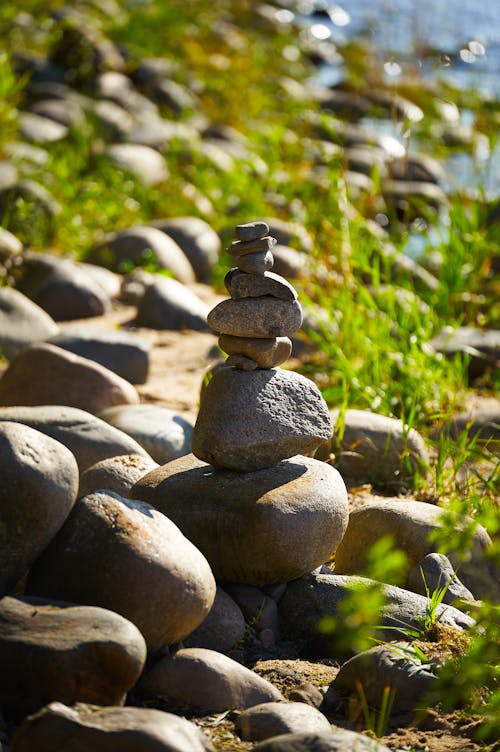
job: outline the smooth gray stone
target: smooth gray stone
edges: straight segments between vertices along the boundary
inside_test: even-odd
[[[288,246],[278,245],[273,248],[274,266],[275,273],[284,277],[294,279],[301,279],[307,277],[310,271],[310,258],[304,253]]]
[[[441,434],[445,437],[456,440],[462,433],[467,432],[468,438],[476,437],[479,441],[487,443],[487,448],[491,451],[500,448],[500,404],[497,402],[490,407],[470,409],[458,414],[453,415],[447,422],[434,433],[433,438],[437,438]]]
[[[138,454],[153,461],[142,447],[129,436],[91,414],[81,409],[62,406],[50,406],[18,407],[0,407],[0,421],[14,421],[30,426],[64,444],[74,455],[81,472],[97,462],[106,458],[126,454]]]
[[[218,235],[206,221],[196,217],[187,216],[155,221],[153,225],[171,237],[176,242],[186,255],[192,266],[197,279],[202,282],[210,282],[213,269],[218,262],[221,246],[221,242]]]
[[[227,250],[230,255],[238,257],[246,256],[246,255],[254,253],[266,253],[272,250],[276,243],[275,238],[268,236],[257,239],[245,241],[237,240],[232,243]]]
[[[31,142],[45,144],[57,142],[67,137],[69,128],[67,126],[57,122],[51,118],[30,112],[22,112],[19,116],[20,133],[22,137]]]
[[[247,708],[262,702],[283,700],[281,693],[267,680],[229,657],[215,651],[199,648],[185,648],[177,651],[175,655],[162,658],[146,672],[139,683],[138,690],[142,696],[149,698],[161,697],[172,706],[184,705],[200,710],[205,714],[225,711],[230,708],[239,709]]]
[[[73,262],[77,264],[78,268],[86,273],[96,284],[100,286],[110,299],[118,298],[120,293],[122,280],[121,276],[101,266],[83,262]]]
[[[229,293],[233,299],[237,299],[249,297],[269,296],[289,301],[297,300],[297,293],[291,284],[283,277],[275,273],[267,271],[262,275],[247,274],[236,267],[227,272],[224,282]]]
[[[330,556],[342,538],[347,524],[347,492],[340,476],[330,465],[299,455],[263,470],[244,473],[218,470],[188,455],[153,471],[136,483],[129,496],[147,501],[173,520],[183,532],[207,558],[218,580],[259,586],[290,581],[315,568]]]
[[[135,321],[135,326],[142,326],[162,330],[179,330],[210,331],[207,322],[208,306],[190,289],[174,279],[159,276],[147,287],[139,304]]]
[[[104,152],[117,166],[134,174],[145,186],[154,186],[167,180],[169,176],[168,169],[164,157],[156,150],[149,146],[140,144],[120,143],[109,145]]]
[[[8,717],[18,720],[56,699],[66,703],[86,702],[98,705],[119,705],[124,702],[126,694],[137,681],[143,668],[146,657],[146,645],[140,632],[131,622],[108,610],[26,597],[20,598],[5,597],[0,602],[0,701],[3,711]]]
[[[109,490],[126,497],[133,486],[142,477],[159,465],[155,461],[136,454],[128,454],[107,458],[91,466],[80,474],[80,482],[77,496],[83,496],[98,490]]]
[[[450,326],[444,328],[428,343],[435,351],[451,357],[458,353],[462,353],[470,358],[469,367],[469,373],[474,378],[485,373],[489,369],[497,369],[500,362],[500,331],[491,329],[481,329],[467,326],[455,328]]]
[[[73,353],[96,362],[120,376],[133,384],[143,384],[147,379],[150,360],[151,343],[144,338],[126,331],[107,331],[100,329],[90,329],[86,327],[79,327],[65,330],[50,338],[48,342]]]
[[[225,590],[217,586],[216,596],[210,612],[202,623],[189,635],[182,641],[186,648],[194,647],[209,649],[220,653],[229,654],[232,650],[237,648],[244,638],[246,626],[245,618],[240,608]]]
[[[289,639],[302,640],[311,646],[317,643],[319,637],[318,624],[326,615],[337,616],[339,604],[345,596],[357,590],[361,599],[363,588],[373,586],[374,581],[364,577],[332,574],[320,574],[310,573],[290,583],[279,604],[280,621],[283,635]],[[428,607],[428,599],[410,591],[395,586],[382,584],[386,602],[382,608],[377,623],[377,637],[381,640],[392,640],[398,637],[408,639],[405,629],[409,628],[418,630],[420,626],[419,619],[425,619]],[[473,619],[452,606],[440,604],[436,611],[436,617],[441,623],[465,630],[474,625]]]
[[[0,421],[0,472],[2,479],[0,490],[0,598],[9,593],[57,533],[69,514],[76,498],[78,483],[78,468],[74,457],[68,449],[53,439],[29,427],[18,423]]]
[[[25,347],[34,343],[48,338],[55,335],[59,332],[59,327],[47,313],[22,293],[17,290],[6,287],[0,287],[0,347],[3,355],[10,360]]]
[[[386,644],[382,644],[357,654],[342,664],[338,674],[330,687],[342,694],[348,693],[360,699],[356,686],[361,685],[369,706],[379,708],[383,701],[385,688],[388,687],[394,694],[391,713],[407,712],[416,708],[436,682],[436,676],[429,664],[422,665],[422,661],[410,642],[391,642]]]
[[[100,413],[99,417],[135,439],[159,465],[190,453],[193,428],[192,424],[172,410],[154,404],[140,404],[138,405],[120,405],[107,409]]]
[[[238,257],[238,268],[246,273],[260,275],[271,269],[274,264],[274,259],[273,255],[269,250],[265,253],[250,253],[244,256]]]
[[[241,355],[253,361],[261,368],[269,369],[279,366],[290,357],[292,350],[292,341],[287,337],[270,338],[268,339],[260,338],[238,337],[226,334],[219,336],[219,347],[230,356]],[[229,365],[237,365],[234,362],[227,359],[226,363]]]
[[[280,735],[262,742],[253,747],[253,752],[386,752],[390,752],[389,748],[369,736],[346,729],[337,727],[332,727],[329,733],[322,734],[314,733],[297,733]]]
[[[207,318],[208,323],[212,329],[222,334],[228,334],[241,337],[266,338],[290,336],[298,330],[302,323],[302,310],[300,304],[296,301],[285,301],[269,297],[263,298],[244,298],[237,300],[229,299],[221,302],[211,310]]]
[[[158,114],[158,108],[152,101],[138,91],[131,79],[123,73],[114,71],[106,71],[99,75],[96,80],[98,95],[102,98],[111,100],[118,104],[129,112],[140,115],[146,113],[152,117]]]
[[[249,222],[251,223],[238,224],[235,229],[235,235],[238,240],[243,241],[248,241],[261,238],[269,234],[269,225],[263,221]]]
[[[247,373],[226,366],[214,374],[203,395],[193,435],[193,453],[200,459],[217,467],[246,472],[271,467],[281,460],[295,455],[311,453],[331,436],[331,421],[326,403],[314,382],[296,373],[279,369],[258,370]]]
[[[112,101],[103,99],[95,102],[91,109],[93,116],[97,121],[100,133],[105,140],[110,142],[119,141],[123,139],[130,139],[135,126],[135,118],[120,105]]]
[[[236,719],[236,727],[241,738],[245,741],[251,740],[258,741],[282,734],[298,732],[321,733],[329,733],[331,726],[325,715],[315,708],[301,702],[268,702],[266,703],[256,704],[238,715]]]
[[[126,499],[110,491],[100,490],[78,499],[64,525],[30,570],[26,589],[30,594],[110,609],[133,622],[143,635],[149,650],[153,652],[183,639],[201,623],[209,612],[215,597],[216,585],[210,568],[205,558],[171,520],[147,503]]]
[[[85,115],[83,109],[74,98],[69,97],[67,98],[49,98],[39,99],[29,106],[29,112],[54,121],[61,124],[67,128],[74,127],[81,129],[85,127]]]
[[[155,227],[137,225],[109,236],[101,243],[92,249],[86,258],[89,262],[99,264],[118,272],[130,271],[129,267],[142,266],[149,263],[161,269],[168,269],[178,281],[185,283],[194,282],[195,278],[193,270],[187,258],[175,241]]]
[[[75,708],[70,708],[59,702],[53,702],[46,706],[37,715],[26,718],[12,739],[11,752],[53,752],[57,749],[66,752],[80,752],[87,749],[96,752],[115,752],[119,750],[130,752],[201,752],[213,752],[214,748],[209,740],[195,724],[177,715],[150,708],[122,707],[97,708],[80,704]]]
[[[439,553],[429,553],[422,560],[412,567],[408,575],[407,588],[422,595],[431,595],[436,591],[446,588],[442,599],[443,603],[453,604],[458,599],[469,601],[475,601],[474,596],[462,583],[447,556]]]

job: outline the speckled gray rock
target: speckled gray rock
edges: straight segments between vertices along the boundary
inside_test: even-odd
[[[109,408],[100,413],[99,417],[135,439],[149,454],[157,463],[161,464],[190,453],[193,428],[191,423],[181,416],[170,409],[151,404],[140,404],[138,405],[120,405]]]
[[[262,742],[253,747],[253,752],[313,752],[360,752],[390,752],[389,748],[369,736],[339,727],[332,727],[329,733],[322,734],[314,733],[299,733],[279,735]]]
[[[86,749],[95,752],[114,752],[119,749],[130,752],[213,752],[213,745],[195,724],[181,717],[155,709],[130,707],[99,708],[81,705],[76,708],[70,708],[57,701],[43,708],[38,714],[25,719],[12,740],[11,752],[53,752],[57,749],[62,749],[66,752],[79,752]]]
[[[167,180],[169,175],[165,159],[158,151],[147,145],[126,143],[109,144],[104,153],[119,167],[134,174],[145,186],[152,186]]]
[[[170,270],[177,280],[184,283],[191,283],[195,279],[193,270],[187,258],[175,241],[157,228],[148,226],[135,226],[109,236],[105,241],[92,249],[87,257],[87,261],[100,264],[118,272],[127,271],[127,264],[139,266],[149,261],[161,268]]]
[[[219,337],[219,345],[221,349],[229,355],[243,355],[252,360],[261,368],[268,369],[276,367],[282,364],[290,357],[292,350],[292,341],[287,337],[282,337],[265,339],[261,338],[240,337],[224,334]],[[236,365],[227,359],[228,365]]]
[[[15,421],[32,427],[64,444],[75,456],[80,472],[99,461],[107,458],[125,454],[138,454],[153,461],[144,449],[132,438],[86,411],[75,408],[47,405],[49,406],[19,407],[0,407],[0,421]]]
[[[46,339],[57,334],[59,330],[58,324],[41,308],[19,291],[5,287],[0,287],[0,347],[3,355],[10,360],[21,350],[32,343]]]
[[[187,705],[208,714],[224,711],[230,708],[240,709],[247,708],[262,702],[283,700],[281,693],[269,682],[254,672],[221,653],[201,648],[187,648],[179,650],[173,657],[167,656],[162,658],[145,674],[137,687],[141,695],[148,698],[161,696],[163,701],[170,706]]]
[[[217,586],[216,596],[210,612],[201,624],[189,635],[183,641],[184,647],[191,647],[204,648],[226,654],[230,653],[244,638],[246,626],[244,615],[239,607],[231,597],[221,587]]]
[[[279,608],[282,632],[288,638],[301,640],[311,646],[317,644],[319,636],[318,625],[322,618],[328,615],[337,616],[339,604],[345,596],[355,590],[362,592],[363,587],[371,587],[375,582],[367,578],[344,575],[310,573],[290,583],[279,604]],[[377,625],[390,627],[386,630],[377,627],[377,638],[381,640],[391,640],[398,637],[407,638],[405,631],[408,627],[418,630],[420,626],[419,621],[425,618],[428,605],[428,598],[398,587],[384,584],[383,591],[387,601],[381,610]],[[462,629],[471,627],[474,623],[471,618],[452,606],[440,604],[436,612],[437,619],[442,623]]]
[[[267,469],[249,473],[218,471],[189,455],[153,471],[141,479],[130,492],[130,497],[144,499],[168,516],[207,558],[217,579],[259,586],[292,580],[320,565],[332,554],[342,537],[347,519],[347,493],[340,475],[326,463],[300,456],[278,463]]]
[[[77,496],[83,496],[98,490],[104,489],[112,491],[122,496],[127,496],[129,491],[138,480],[152,470],[158,467],[158,464],[151,459],[135,454],[127,454],[108,458],[100,461],[83,471],[80,476],[80,482]]]
[[[147,378],[149,367],[151,344],[147,339],[125,331],[107,331],[100,329],[91,329],[87,327],[68,328],[47,340],[52,344],[80,356],[91,360],[112,371],[133,384],[143,384]]]
[[[273,267],[274,263],[274,258],[271,251],[264,252],[248,253],[247,255],[241,256],[238,260],[238,268],[242,271],[251,274],[262,275]]]
[[[413,500],[384,498],[370,502],[352,511],[349,517],[349,524],[343,539],[336,552],[335,571],[339,574],[352,574],[362,572],[366,561],[366,553],[376,540],[385,535],[392,535],[398,547],[404,550],[411,565],[420,562],[428,553],[432,553],[436,545],[429,541],[430,532],[440,527],[446,510],[435,505]],[[487,555],[487,550],[492,544],[491,539],[484,527],[478,524],[475,528],[470,550],[449,551],[448,556],[453,566],[458,567],[461,580],[476,598],[487,598],[500,599],[500,579],[498,569]]]
[[[17,720],[37,710],[47,703],[58,699],[69,704],[85,702],[101,705],[118,705],[124,702],[126,693],[136,682],[143,668],[146,656],[146,645],[140,632],[131,622],[108,610],[90,607],[76,607],[71,604],[53,603],[39,599],[6,597],[0,601],[0,701],[4,714]]]
[[[27,590],[35,595],[108,608],[129,619],[139,628],[151,652],[180,640],[196,628],[210,611],[215,595],[215,582],[206,559],[182,534],[174,523],[147,503],[128,500],[112,492],[99,491],[78,499],[64,526],[30,571]]]
[[[331,727],[329,721],[319,710],[301,702],[269,702],[256,705],[240,713],[236,719],[236,727],[241,738],[246,741],[250,740],[258,741],[282,734],[298,732],[319,733],[328,733]]]
[[[425,595],[446,588],[441,602],[451,604],[458,599],[469,601],[475,601],[474,596],[462,583],[447,556],[439,553],[429,553],[423,559],[412,567],[408,575],[407,586],[412,591]]]
[[[284,300],[292,301],[297,299],[297,293],[291,284],[283,277],[273,272],[266,272],[262,275],[248,274],[235,267],[227,273],[224,281],[227,289],[232,298],[236,299],[250,297],[260,297],[266,295]]]
[[[391,713],[406,712],[415,709],[436,682],[436,676],[429,664],[423,665],[421,657],[410,642],[391,642],[386,644],[377,645],[370,649],[359,653],[343,663],[331,687],[342,694],[351,694],[360,699],[357,687],[361,685],[368,704],[372,707],[380,707],[384,700],[384,691],[387,686],[393,694]]]
[[[2,479],[0,490],[0,597],[9,593],[56,534],[70,512],[76,497],[78,482],[78,468],[74,457],[68,449],[53,439],[27,426],[12,422],[0,422],[0,472]]]
[[[314,382],[296,373],[278,369],[261,370],[245,373],[233,368],[222,368],[214,374],[203,395],[193,435],[193,453],[199,458],[217,467],[243,471],[251,471],[272,466],[281,460],[296,454],[309,454],[331,437],[331,423],[327,406]]]
[[[154,221],[153,225],[172,238],[184,252],[191,264],[198,280],[204,282],[210,282],[213,268],[217,264],[221,247],[221,242],[218,235],[206,221],[196,217],[186,216]]]
[[[139,397],[134,387],[115,373],[94,362],[47,343],[33,344],[17,354],[0,380],[0,404],[5,406],[32,405],[57,405],[63,403],[69,406],[83,409],[96,413],[112,405],[139,402]]]
[[[397,489],[409,484],[415,472],[425,476],[428,462],[427,450],[423,438],[415,429],[407,429],[400,420],[361,410],[347,409],[343,415],[342,424],[342,439],[339,444],[334,436],[332,446],[335,453],[335,465],[344,477],[359,480],[368,480],[376,485]],[[335,424],[338,420],[339,410],[333,410],[332,418]]]
[[[262,298],[244,298],[236,300],[228,299],[223,301],[213,308],[208,316],[208,324],[219,333],[243,337],[262,338],[269,338],[293,335],[300,327],[302,322],[302,311],[299,303],[295,301],[285,301],[269,297]]]
[[[146,287],[144,294],[139,304],[135,321],[135,325],[149,327],[155,329],[175,330],[190,329],[197,331],[208,331],[207,319],[208,306],[191,290],[183,284],[173,279],[162,277],[156,277],[154,281]]]
[[[238,224],[235,229],[236,238],[241,241],[249,241],[261,238],[269,234],[269,225],[263,221],[257,221],[248,223]]]

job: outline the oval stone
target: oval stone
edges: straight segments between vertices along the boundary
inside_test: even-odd
[[[248,253],[247,255],[239,257],[238,262],[238,268],[243,271],[250,274],[261,275],[272,268],[274,264],[274,258],[271,251],[264,252]]]
[[[238,240],[247,241],[257,239],[263,237],[269,233],[269,225],[263,221],[256,221],[237,225],[235,229],[235,235]]]
[[[339,543],[347,526],[347,492],[338,471],[325,463],[299,455],[267,469],[249,473],[219,471],[189,455],[156,469],[142,478],[129,493],[132,497],[144,499],[168,516],[208,559],[216,579],[260,586],[266,584],[290,581],[313,569],[328,559]]]
[[[227,272],[224,282],[228,291],[232,298],[236,299],[250,297],[256,297],[269,296],[285,300],[293,301],[297,299],[297,293],[291,284],[283,277],[271,271],[267,271],[262,275],[247,274],[236,267]]]
[[[260,338],[238,337],[232,335],[224,334],[219,337],[219,345],[221,349],[229,355],[243,355],[252,360],[261,368],[269,369],[280,365],[290,357],[292,350],[292,341],[287,337],[270,338],[268,339]]]
[[[220,333],[243,337],[267,338],[289,336],[293,335],[300,327],[302,323],[302,310],[300,304],[296,301],[285,301],[270,297],[262,298],[246,298],[237,300],[229,299],[221,302],[211,310],[207,318],[209,326]]]

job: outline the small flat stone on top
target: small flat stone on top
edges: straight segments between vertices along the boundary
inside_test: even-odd
[[[235,241],[229,246],[228,251],[229,254],[235,256],[244,256],[251,253],[262,252],[266,252],[272,249],[276,244],[276,239],[270,236],[267,236],[249,241]]]
[[[261,275],[247,274],[236,267],[232,269],[227,273],[224,281],[227,289],[232,298],[236,299],[248,297],[255,297],[270,296],[284,300],[297,300],[298,296],[296,291],[292,285],[283,277],[273,272],[268,271]]]
[[[266,338],[290,336],[300,328],[302,321],[302,309],[297,301],[284,301],[269,297],[262,298],[246,298],[239,300],[228,299],[221,302],[210,311],[207,320],[210,327],[221,334],[229,334],[239,337]]]
[[[267,251],[266,253],[252,253],[238,258],[238,267],[241,271],[256,275],[262,275],[273,267],[274,262],[274,258],[271,252]]]
[[[237,225],[235,229],[235,235],[238,240],[247,241],[261,238],[269,233],[269,226],[266,222],[260,221]]]

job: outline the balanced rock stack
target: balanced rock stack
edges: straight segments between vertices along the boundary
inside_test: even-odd
[[[201,396],[200,408],[193,434],[193,454],[177,459],[147,474],[132,488],[131,497],[147,501],[168,516],[206,557],[217,580],[259,586],[288,582],[312,570],[327,560],[342,539],[348,522],[347,492],[341,476],[332,466],[308,456],[333,435],[329,410],[315,383],[298,374],[278,368],[291,353],[290,336],[301,326],[302,314],[295,290],[284,278],[270,272],[274,239],[268,236],[269,227],[262,221],[236,227],[237,238],[228,251],[238,258],[238,267],[230,270],[225,281],[232,298],[221,302],[208,314],[208,324],[220,334],[220,346],[229,356],[223,365],[215,369]]]

